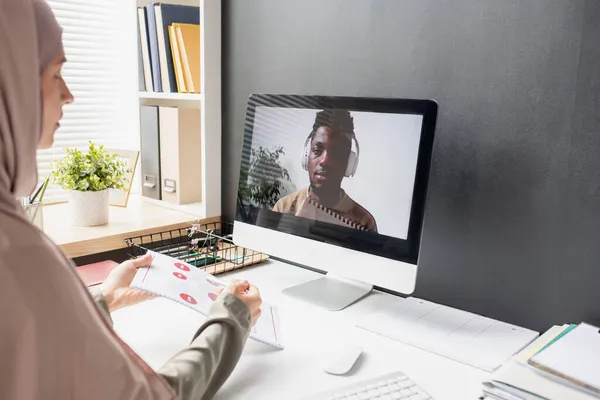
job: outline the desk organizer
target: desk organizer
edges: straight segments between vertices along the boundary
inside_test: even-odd
[[[42,231],[44,230],[43,223],[43,210],[42,203],[38,202],[34,202],[34,203],[22,205],[28,217],[30,222],[36,226]]]
[[[214,275],[234,270],[267,261],[269,257],[265,254],[235,245],[232,240],[233,224],[224,222],[215,222],[204,224],[194,224],[187,228],[182,228],[151,234],[127,238],[125,242],[129,248],[132,256],[137,257],[143,255],[149,250],[181,260]]]

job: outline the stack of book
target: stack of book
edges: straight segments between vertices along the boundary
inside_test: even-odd
[[[495,400],[581,400],[600,399],[600,328],[584,323],[577,325],[572,324],[553,327],[525,349],[513,357],[495,372],[491,376],[489,380],[483,382],[483,394],[481,399]]]
[[[199,7],[157,3],[152,3],[138,9],[139,62],[140,90],[151,92],[201,93],[200,80],[200,14]]]

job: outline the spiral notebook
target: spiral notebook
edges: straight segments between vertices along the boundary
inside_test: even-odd
[[[225,286],[225,282],[187,263],[163,254],[147,251],[154,257],[151,266],[139,268],[130,286],[145,291],[161,296],[193,309],[206,316],[218,295],[216,290]],[[284,348],[280,326],[277,307],[263,302],[261,309],[261,316],[250,332],[250,338],[280,349]]]
[[[314,220],[348,227],[360,230],[369,230],[366,226],[352,219],[342,215],[337,211],[321,204],[309,198],[307,198],[302,204],[299,211],[296,214],[296,216]]]

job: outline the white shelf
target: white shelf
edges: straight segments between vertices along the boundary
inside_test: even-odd
[[[221,63],[221,0],[136,0],[137,7],[160,2],[165,3],[193,6],[199,7],[200,25],[200,78],[202,93],[198,94],[151,92],[138,92],[138,104],[144,106],[174,107],[200,109],[201,159],[200,181],[202,185],[202,203],[180,206],[172,206],[163,202],[159,205],[200,216],[207,216],[216,217],[221,215],[221,168],[215,167],[221,165],[222,128],[221,91],[222,80],[221,73],[222,68]]]
[[[205,217],[204,206],[202,202],[186,204],[181,205],[169,203],[165,201],[148,198],[142,196],[142,200],[147,203],[151,204],[168,209],[191,215],[192,216],[201,219]]]
[[[199,6],[200,2],[200,0],[149,0],[137,0],[137,5],[138,7],[142,7],[152,3],[157,3],[176,4],[190,6]]]
[[[180,108],[193,108],[200,109],[204,98],[203,94],[170,93],[156,92],[139,92],[140,105],[153,106],[182,107]]]

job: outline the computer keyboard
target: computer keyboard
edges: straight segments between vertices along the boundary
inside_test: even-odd
[[[435,400],[417,385],[408,377],[401,372],[395,372],[389,374],[383,375],[367,380],[334,389],[334,390],[321,393],[312,396],[304,400],[368,400],[372,399],[383,400]]]

